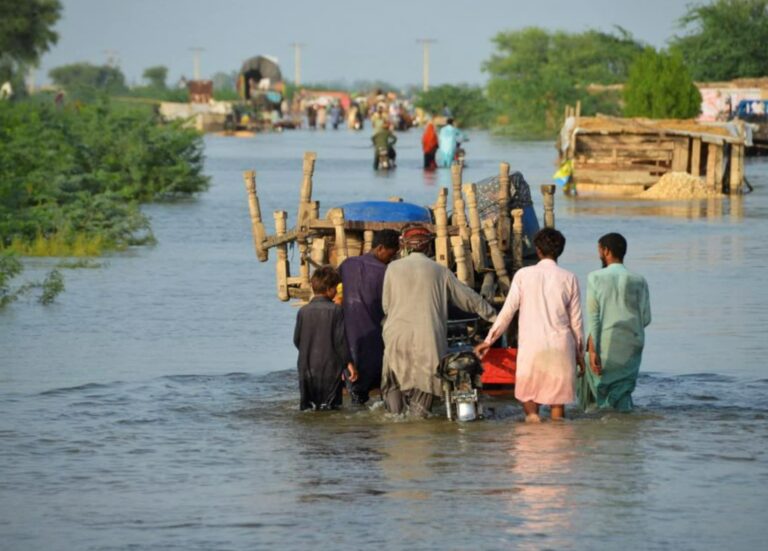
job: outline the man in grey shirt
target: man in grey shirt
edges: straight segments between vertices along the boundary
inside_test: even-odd
[[[398,415],[408,408],[411,414],[426,417],[429,413],[434,397],[442,394],[441,383],[435,375],[438,364],[447,351],[447,326],[449,301],[461,310],[474,313],[491,323],[496,319],[496,311],[479,294],[460,282],[452,271],[427,257],[434,237],[425,227],[416,225],[405,229],[402,235],[402,246],[408,256],[390,264],[385,275],[382,302],[385,317],[383,326],[384,354],[381,389],[387,410]]]

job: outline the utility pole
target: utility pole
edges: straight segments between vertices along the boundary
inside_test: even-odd
[[[429,69],[430,55],[429,48],[430,44],[435,43],[436,39],[424,38],[422,39],[417,39],[417,43],[421,43],[423,47],[423,91],[426,92],[429,90]]]
[[[194,80],[201,80],[200,59],[200,53],[206,50],[201,47],[192,47],[188,49],[193,52],[194,56],[193,60],[194,66]]]
[[[301,83],[301,48],[305,46],[306,44],[295,42],[290,44],[294,49],[294,86],[299,87]]]
[[[114,49],[106,49],[101,52],[106,55],[107,59],[106,64],[108,67],[115,68],[119,65],[119,52]]]

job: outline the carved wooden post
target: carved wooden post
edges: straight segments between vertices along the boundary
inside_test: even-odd
[[[460,236],[451,236],[451,243],[456,261],[457,278],[466,285],[471,285],[471,277],[466,260],[464,244]]]
[[[453,201],[455,206],[456,201],[461,197],[461,193],[462,177],[463,167],[458,163],[453,162],[451,165],[451,174]],[[452,224],[456,225],[456,220],[454,219]]]
[[[544,214],[544,227],[549,228],[555,228],[554,201],[554,197],[556,186],[554,185],[541,185],[541,192],[543,196]]]
[[[345,230],[344,226],[345,222],[343,209],[337,208],[333,210],[331,217],[335,232],[336,267],[338,267],[348,256]]]
[[[477,203],[476,190],[476,185],[473,183],[463,185],[463,191],[467,198],[467,202],[469,215],[470,239],[470,243],[472,255],[472,260],[475,272],[483,270],[486,266],[485,250],[483,244],[481,222]]]
[[[523,209],[513,209],[511,213],[513,220],[513,264],[515,271],[523,267]]]
[[[499,188],[497,196],[498,212],[498,219],[496,232],[499,243],[499,247],[503,253],[509,250],[509,242],[511,230],[511,221],[509,217],[509,204],[511,196],[510,191],[510,180],[509,176],[510,166],[506,161],[499,164]]]
[[[465,203],[462,194],[462,165],[458,163],[451,164],[452,178],[453,203],[452,224],[458,227],[460,235],[467,245],[469,245],[470,235],[465,208]]]
[[[437,201],[434,210],[436,229],[435,248],[436,262],[448,268],[450,261],[450,255],[448,237],[448,224],[446,208],[447,192],[447,188],[441,188],[439,192]]]
[[[277,245],[276,277],[278,298],[282,301],[289,301],[288,282],[288,278],[290,273],[287,255],[287,244]],[[273,213],[275,223],[276,233],[278,237],[285,235],[287,224],[287,212],[278,210]]]
[[[259,200],[257,195],[256,186],[256,179],[255,170],[244,171],[244,180],[248,196],[249,208],[252,230],[252,234],[255,250],[258,260],[262,262],[267,261],[268,257],[268,251],[264,248],[263,244],[266,234],[262,219]]]
[[[310,276],[309,253],[309,248],[305,232],[300,232],[297,239],[299,254],[299,270],[300,286],[305,289],[310,289]]]
[[[371,230],[365,230],[363,235],[364,237],[363,248],[362,252],[365,254],[371,251],[373,243],[374,236],[374,232]]]
[[[308,226],[313,214],[312,195],[313,175],[316,157],[315,152],[307,152],[304,154],[303,167],[303,175],[300,193],[300,197],[297,223],[297,227],[300,231]]]
[[[325,238],[321,237],[315,237],[312,241],[311,254],[311,258],[314,264],[318,266],[321,266],[327,263],[326,250],[325,251],[326,243]]]
[[[488,219],[483,222],[483,228],[490,252],[493,265],[501,291],[505,294],[509,290],[510,282],[506,269],[503,253],[501,252],[496,235],[496,229],[492,220]]]

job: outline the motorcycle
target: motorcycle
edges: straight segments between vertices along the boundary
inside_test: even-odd
[[[462,142],[457,142],[456,150],[454,156],[454,161],[458,163],[462,166],[466,165],[465,164],[465,160],[466,154],[465,150],[462,146]]]
[[[481,378],[483,371],[482,364],[473,351],[472,341],[477,332],[477,320],[448,321],[448,354],[442,358],[437,370],[437,377],[441,379],[448,421],[455,419],[462,422],[472,421],[483,417],[483,409],[479,399],[478,390],[482,388]]]
[[[378,170],[388,170],[390,167],[390,160],[389,156],[388,149],[384,147],[377,147],[377,156],[378,160],[377,167]]]

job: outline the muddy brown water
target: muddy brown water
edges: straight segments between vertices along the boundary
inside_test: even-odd
[[[102,268],[65,271],[67,290],[51,308],[21,301],[0,313],[0,549],[246,549],[303,547],[457,549],[743,549],[763,546],[768,522],[768,344],[768,164],[750,160],[746,170],[756,192],[739,200],[664,202],[556,198],[556,222],[569,240],[561,264],[577,273],[582,281],[598,264],[595,241],[603,232],[620,231],[629,239],[628,265],[649,278],[653,313],[634,413],[583,416],[572,410],[566,424],[531,426],[521,422],[520,408],[507,399],[490,399],[495,414],[487,421],[459,426],[437,417],[421,423],[391,419],[378,408],[303,415],[296,408],[295,351],[290,343],[296,308],[276,300],[273,263],[259,264],[253,253],[242,170],[255,167],[263,212],[271,229],[271,211],[283,207],[296,214],[303,150],[318,151],[314,193],[322,209],[348,201],[399,196],[420,204],[432,204],[439,185],[450,185],[447,171],[425,176],[419,168],[419,133],[400,134],[398,168],[390,174],[373,174],[368,134],[291,132],[248,139],[206,138],[206,170],[213,178],[211,190],[192,200],[147,206],[159,244],[109,256]],[[501,159],[526,174],[541,214],[538,186],[551,178],[555,151],[550,143],[515,143],[475,132],[467,146],[466,182],[494,174]],[[30,277],[51,261],[33,261]]]

